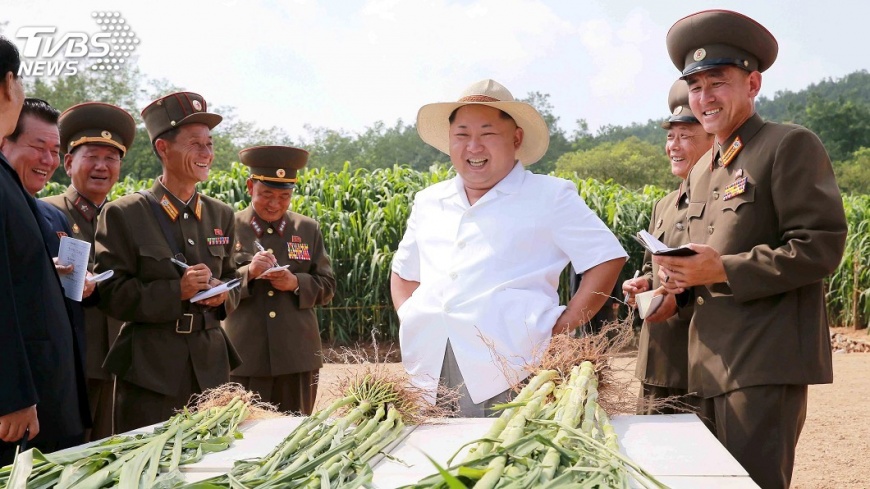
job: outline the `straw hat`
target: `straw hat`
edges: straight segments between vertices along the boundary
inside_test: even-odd
[[[524,133],[523,141],[516,154],[516,158],[524,165],[530,165],[538,161],[546,153],[549,143],[549,130],[545,121],[535,108],[528,103],[516,101],[509,91],[502,85],[490,78],[475,83],[464,90],[457,102],[434,103],[425,105],[419,110],[417,118],[417,130],[423,141],[444,153],[449,155],[449,118],[453,111],[465,105],[485,105],[499,109],[511,116]]]

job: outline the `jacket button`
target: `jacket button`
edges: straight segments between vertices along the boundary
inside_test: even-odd
[[[189,244],[189,245],[193,246],[195,244],[194,240],[189,238],[187,241]]]
[[[274,296],[274,291],[271,290],[267,292],[267,295],[270,297]]]
[[[274,232],[275,231],[271,228],[268,228],[267,231],[268,234],[273,234]]]
[[[708,225],[708,233],[712,235],[714,231],[714,226],[710,225],[709,227]]]
[[[277,314],[276,313],[275,311],[270,311],[269,316],[271,318],[275,318]]]
[[[684,224],[681,222],[677,222],[675,225],[675,227],[679,230],[683,230],[684,228]]]
[[[696,302],[699,305],[703,305],[704,303],[705,302],[703,297],[697,297]]]
[[[714,200],[718,200],[719,196],[719,193],[714,191],[713,194],[713,196]]]

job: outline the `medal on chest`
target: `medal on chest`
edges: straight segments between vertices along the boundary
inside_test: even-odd
[[[292,234],[290,242],[288,242],[288,253],[289,259],[294,260],[306,261],[310,259],[309,247],[307,243],[303,243],[301,237]]]
[[[725,188],[724,193],[723,200],[727,201],[745,192],[748,178],[749,177],[743,177],[739,178],[734,182]]]

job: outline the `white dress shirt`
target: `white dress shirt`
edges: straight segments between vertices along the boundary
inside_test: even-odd
[[[416,385],[426,390],[433,403],[448,338],[472,400],[480,403],[500,393],[530,374],[527,369],[548,346],[553,326],[565,307],[559,304],[557,290],[560,274],[570,261],[578,274],[606,261],[627,256],[616,237],[586,205],[572,182],[560,178],[530,173],[518,162],[508,175],[471,206],[460,177],[433,185],[417,193],[404,235],[392,263],[392,270],[405,280],[419,282],[420,286],[397,312],[400,319],[400,345],[404,365]]]

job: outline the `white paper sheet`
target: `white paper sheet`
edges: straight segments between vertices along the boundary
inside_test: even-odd
[[[234,279],[227,282],[204,291],[200,292],[191,298],[190,302],[194,303],[214,296],[219,294],[230,290],[236,287],[241,283],[240,279]]]
[[[665,295],[661,294],[655,295],[656,290],[651,290],[636,295],[636,301],[640,318],[644,319],[648,316],[656,311],[663,301]]]
[[[275,266],[271,268],[268,269],[258,276],[257,279],[266,279],[270,274],[287,269],[288,269],[290,265],[285,265],[283,266]]]
[[[81,302],[87,273],[87,269],[90,252],[90,243],[67,236],[61,236],[58,257],[58,263],[62,265],[73,265],[74,269],[72,273],[64,275],[60,275],[60,280],[63,287],[65,296],[70,299]]]

